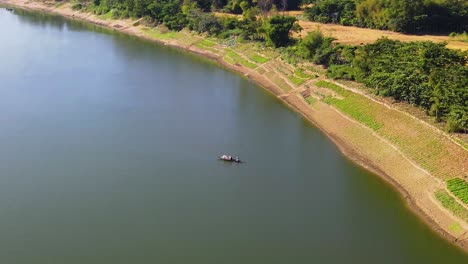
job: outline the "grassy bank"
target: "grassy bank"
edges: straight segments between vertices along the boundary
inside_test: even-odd
[[[403,193],[408,195],[418,211],[436,230],[459,239],[458,246],[468,248],[459,236],[468,230],[468,222],[460,211],[464,207],[456,196],[446,192],[440,194],[439,190],[446,188],[446,181],[456,178],[463,178],[466,174],[463,167],[468,161],[467,149],[455,142],[449,135],[437,128],[409,114],[398,109],[363,89],[357,84],[349,83],[345,85],[326,78],[321,67],[305,61],[299,61],[294,65],[283,61],[281,51],[255,43],[239,42],[230,46],[225,40],[205,37],[187,30],[176,32],[160,27],[151,28],[136,24],[134,20],[111,20],[72,10],[69,4],[57,6],[51,4],[16,0],[0,0],[15,5],[44,10],[110,27],[127,33],[199,54],[213,59],[228,68],[248,77],[268,90],[318,126],[338,145],[343,152],[358,163],[384,177]]]

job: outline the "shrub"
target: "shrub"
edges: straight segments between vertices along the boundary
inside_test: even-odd
[[[74,4],[73,4],[71,8],[73,9],[71,10],[81,10],[83,7],[84,6],[80,3],[76,3]]]

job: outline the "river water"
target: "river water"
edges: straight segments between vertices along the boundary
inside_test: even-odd
[[[256,264],[269,263],[468,263],[468,256],[437,236],[407,209],[399,195],[379,178],[348,161],[322,133],[265,91],[248,81],[205,60],[151,43],[82,23],[44,14],[0,9],[0,263],[100,263],[231,263]],[[246,160],[246,164],[228,164],[215,160],[222,153],[235,154]]]

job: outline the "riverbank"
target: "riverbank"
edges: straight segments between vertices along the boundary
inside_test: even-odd
[[[177,33],[166,32],[162,29],[150,29],[140,25],[131,20],[112,20],[72,10],[68,4],[41,3],[12,0],[0,0],[0,2],[22,7],[50,12],[94,23],[190,52],[212,59],[222,65],[247,77],[260,85],[315,124],[336,143],[342,152],[353,160],[387,180],[401,192],[412,209],[443,236],[462,248],[467,249],[466,223],[451,214],[434,199],[434,192],[444,188],[444,179],[459,175],[461,166],[465,161],[467,151],[430,126],[407,116],[386,105],[374,102],[364,95],[356,94],[346,95],[337,90],[323,87],[321,81],[332,82],[323,77],[320,68],[307,64],[292,66],[279,59],[275,51],[240,43],[234,47],[229,47],[221,41],[204,38],[186,31]],[[357,105],[353,105],[352,109],[326,103],[324,99],[331,97],[344,100],[352,99],[364,103],[367,109],[359,109]],[[433,141],[438,142],[437,146],[432,151],[429,143]],[[459,228],[454,231],[452,227],[455,223]],[[356,108],[361,112],[358,116],[355,112]],[[439,153],[440,148],[445,151]],[[368,117],[365,121],[362,116]],[[411,146],[406,146],[409,141]]]

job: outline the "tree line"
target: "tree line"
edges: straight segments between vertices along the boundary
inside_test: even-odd
[[[464,0],[310,0],[312,6],[306,9],[306,15],[310,20],[325,23],[336,23],[361,27],[389,30],[407,33],[444,33],[468,31],[468,1]]]
[[[422,108],[439,121],[447,121],[447,130],[466,132],[468,128],[468,52],[447,49],[444,44],[428,42],[402,42],[383,38],[373,43],[360,46],[336,45],[333,38],[324,36],[320,31],[309,32],[304,38],[298,40],[291,37],[291,32],[301,30],[296,18],[279,14],[268,15],[271,6],[263,7],[261,0],[254,2],[240,1],[242,18],[222,16],[218,17],[209,12],[214,2],[209,0],[185,0],[182,4],[177,0],[95,0],[91,2],[82,2],[80,8],[100,14],[110,14],[116,17],[145,17],[152,25],[163,24],[171,30],[188,29],[220,38],[231,38],[236,37],[238,41],[256,41],[279,49],[285,57],[293,60],[302,59],[326,66],[329,77],[354,80],[365,84],[380,95],[393,97],[396,101],[404,101]]]
[[[274,10],[282,11],[289,10],[297,10],[305,6],[305,15],[309,20],[325,23],[336,23],[340,24],[410,33],[447,33],[456,32],[461,33],[468,30],[468,1],[464,0],[190,0],[93,0],[93,5],[97,7],[96,12],[106,13],[113,8],[118,15],[136,17],[150,16],[165,21],[172,20],[167,24],[176,24],[175,27],[188,22],[183,19],[188,14],[183,12],[182,7],[195,3],[198,9],[204,12],[215,11],[236,14],[243,14],[248,9],[253,9],[252,13],[264,13]],[[178,16],[169,18],[173,13]]]

